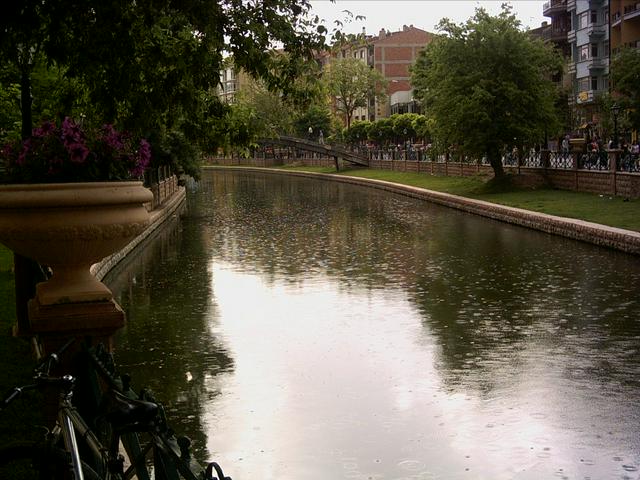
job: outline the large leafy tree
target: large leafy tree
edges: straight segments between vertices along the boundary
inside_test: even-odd
[[[266,87],[262,82],[254,82],[239,92],[235,100],[235,104],[231,106],[232,110],[242,109],[249,109],[255,113],[251,117],[252,130],[259,136],[264,137],[271,137],[281,134],[290,134],[293,127],[293,119],[291,113],[291,106],[279,93],[270,91]]]
[[[545,129],[553,129],[557,121],[554,106],[556,88],[551,80],[551,74],[561,67],[559,56],[540,40],[533,39],[522,27],[506,4],[499,15],[491,16],[482,8],[476,9],[475,15],[463,24],[455,24],[444,18],[439,25],[440,35],[422,50],[412,71],[412,81],[417,99],[421,100],[427,116],[432,120],[432,132],[438,141],[449,145],[456,144],[465,152],[480,157],[486,155],[497,177],[504,175],[501,160],[501,152],[510,146],[532,144],[544,138]]]
[[[353,114],[358,107],[367,107],[369,98],[374,97],[378,101],[383,101],[386,97],[386,80],[378,70],[370,68],[365,62],[354,58],[343,58],[332,61],[329,65],[324,77],[329,91],[335,99],[336,110],[344,115],[346,122],[346,128],[350,127]]]
[[[611,74],[612,86],[615,100],[625,109],[632,127],[636,128],[640,127],[640,50],[633,48],[624,48],[614,56],[611,65]]]
[[[235,64],[254,76],[262,78],[270,89],[288,91],[308,58],[324,44],[326,29],[308,16],[310,6],[307,0],[271,0],[267,2],[242,2],[234,0],[186,0],[179,2],[168,0],[138,0],[134,2],[109,2],[94,0],[10,0],[3,5],[3,14],[0,18],[0,60],[15,66],[16,77],[14,83],[20,84],[23,134],[28,137],[33,123],[31,116],[31,75],[40,59],[63,68],[64,76],[80,81],[98,122],[113,122],[128,130],[156,138],[160,156],[169,150],[173,159],[178,152],[171,145],[187,144],[210,148],[217,142],[214,134],[221,129],[213,124],[226,118],[228,110],[219,104],[215,92],[225,52],[233,55]],[[287,55],[271,55],[276,47],[285,49]]]

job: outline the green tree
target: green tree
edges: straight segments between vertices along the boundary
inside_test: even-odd
[[[358,144],[368,139],[369,135],[369,131],[372,127],[373,123],[369,121],[355,121],[349,128],[345,128],[343,135],[344,140],[349,143]]]
[[[627,117],[632,127],[637,129],[640,125],[640,50],[633,48],[624,48],[613,57],[611,65],[611,73],[612,87],[616,101],[627,113]]]
[[[499,15],[491,16],[482,8],[476,9],[475,15],[464,24],[457,25],[444,18],[438,27],[442,33],[421,51],[411,74],[416,96],[422,103],[428,117],[434,120],[432,134],[444,144],[456,144],[464,151],[478,157],[486,155],[497,178],[504,174],[501,161],[501,152],[510,145],[523,145],[536,143],[544,138],[545,129],[557,123],[554,102],[556,91],[551,79],[552,73],[560,68],[559,56],[540,40],[533,39],[521,26],[508,5],[504,5]]]
[[[392,141],[394,136],[393,123],[390,118],[382,118],[372,123],[368,131],[368,135],[370,140],[376,143],[381,146],[387,144]]]
[[[387,83],[381,73],[371,68],[363,61],[353,58],[343,58],[332,61],[324,77],[330,94],[335,98],[336,110],[344,115],[346,122],[346,128],[350,127],[354,112],[357,108],[368,106],[369,98],[373,97],[378,101],[383,101],[386,97],[385,89]]]
[[[424,115],[417,115],[414,120],[413,124],[413,128],[416,133],[416,137],[423,142],[429,142],[431,137],[430,132],[430,122],[428,118]]]
[[[418,115],[414,113],[406,113],[404,114],[395,114],[390,117],[393,126],[393,130],[396,140],[404,142],[416,137],[416,132],[414,128],[414,123]]]
[[[305,138],[308,134],[309,127],[311,127],[317,139],[320,131],[322,131],[325,138],[331,135],[333,129],[331,113],[327,105],[319,104],[312,105],[304,111],[297,113],[294,123],[295,133],[300,137]]]
[[[180,138],[199,148],[213,146],[218,139],[215,135],[222,127],[212,128],[211,115],[216,115],[215,122],[224,122],[227,118],[215,95],[224,52],[233,55],[235,64],[250,74],[263,79],[269,89],[288,92],[313,52],[324,47],[326,29],[308,16],[310,5],[308,0],[273,0],[261,2],[186,0],[179,2],[168,0],[139,0],[135,2],[108,2],[93,0],[63,0],[56,2],[43,2],[39,0],[10,0],[3,5],[3,14],[0,18],[0,60],[15,66],[16,78],[11,82],[21,85],[22,135],[29,136],[32,127],[31,108],[31,75],[39,59],[64,68],[64,76],[81,82],[95,112],[96,122],[115,122],[120,128],[157,138],[156,146],[160,155]],[[287,55],[272,55],[277,46],[285,50]],[[184,152],[192,157],[197,148]]]
[[[280,93],[269,91],[263,82],[256,81],[251,83],[236,96],[236,104],[231,107],[233,109],[241,106],[252,109],[255,113],[253,123],[258,136],[270,138],[282,134],[290,134],[293,129],[293,119],[291,113],[292,108],[285,100]]]

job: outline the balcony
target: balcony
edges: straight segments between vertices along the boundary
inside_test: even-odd
[[[574,43],[576,40],[576,30],[572,29],[567,32],[567,42],[572,43]]]
[[[542,36],[544,40],[557,42],[566,41],[567,39],[567,35],[569,31],[566,27],[556,27],[550,26],[542,32]]]
[[[590,58],[588,61],[588,68],[590,71],[594,71],[601,70],[605,69],[606,65],[607,62],[602,58]]]
[[[608,26],[603,24],[593,24],[588,27],[588,34],[591,39],[594,38],[598,38],[602,37],[606,34]]]
[[[636,16],[640,16],[640,2],[637,3],[633,5],[629,5],[625,6],[624,11],[624,18],[625,20],[636,17]]]
[[[566,4],[566,0],[548,0],[543,6],[543,16],[551,17],[557,14],[562,13],[567,11]]]
[[[570,74],[575,74],[577,69],[576,64],[575,62],[569,62],[567,66],[567,73]]]
[[[566,7],[567,11],[571,11],[576,9],[576,0],[567,0],[566,5]]]
[[[611,26],[612,28],[617,26],[620,25],[622,18],[622,16],[620,12],[617,12],[613,14],[611,18]]]

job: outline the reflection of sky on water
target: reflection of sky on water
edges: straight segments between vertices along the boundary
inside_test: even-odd
[[[222,337],[236,363],[234,371],[212,382],[223,394],[211,405],[207,417],[216,420],[209,437],[213,447],[229,464],[234,463],[243,478],[276,478],[301,477],[306,468],[317,469],[328,462],[327,469],[347,478],[431,478],[461,478],[473,471],[474,478],[541,478],[541,474],[592,474],[597,471],[595,457],[611,461],[601,444],[602,428],[615,419],[592,417],[594,404],[603,400],[596,395],[569,398],[562,384],[562,372],[553,372],[554,364],[543,359],[549,353],[542,337],[521,346],[520,363],[511,365],[499,358],[487,368],[494,377],[490,393],[475,392],[472,385],[445,386],[436,365],[439,349],[430,333],[424,330],[423,320],[401,290],[389,289],[382,295],[356,291],[340,292],[334,282],[325,277],[292,286],[285,280],[265,283],[257,274],[240,272],[230,264],[211,264],[216,310],[221,320],[211,335]],[[306,478],[321,478],[309,471]]]
[[[373,479],[462,478],[632,478],[640,462],[638,352],[640,306],[634,288],[640,278],[640,264],[637,258],[473,217],[394,195],[335,184],[279,177],[215,172],[201,183],[173,248],[165,247],[140,277],[147,286],[129,286],[136,300],[128,308],[130,324],[120,343],[128,362],[135,364],[136,353],[126,353],[126,342],[137,342],[128,336],[138,329],[148,345],[156,343],[166,352],[178,343],[169,360],[148,350],[138,356],[164,366],[164,372],[181,374],[180,382],[167,382],[165,374],[155,383],[176,398],[171,407],[178,416],[198,414],[184,426],[200,431],[212,456],[236,479],[341,478]],[[187,365],[192,379],[183,384],[180,361]],[[154,381],[153,370],[144,374]]]

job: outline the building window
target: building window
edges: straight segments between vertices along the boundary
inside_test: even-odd
[[[598,14],[597,10],[591,10],[591,23],[593,24],[597,24],[598,22]]]
[[[589,56],[589,47],[591,47],[588,44],[578,47],[578,61],[584,61],[588,60]]]
[[[581,92],[589,90],[589,84],[590,78],[588,77],[585,77],[577,79],[577,87],[578,92]]]
[[[609,40],[604,41],[603,56],[607,56],[609,55],[610,45]]]
[[[598,53],[598,44],[596,43],[592,43],[591,46],[591,58],[596,58],[599,56]]]
[[[598,90],[598,77],[594,76],[592,77],[591,78],[591,90]]]
[[[582,29],[587,27],[589,24],[589,13],[588,11],[583,13],[578,16],[578,29]]]
[[[604,23],[607,24],[609,23],[609,8],[605,8],[604,11],[603,18],[604,16]]]

